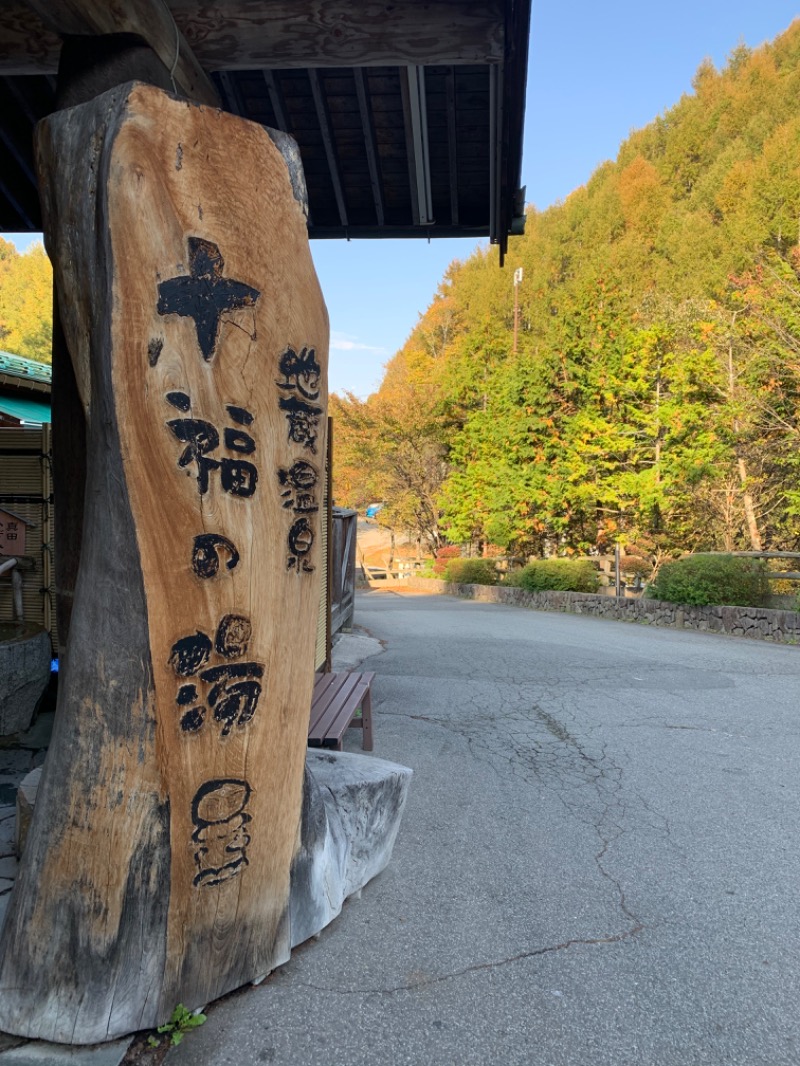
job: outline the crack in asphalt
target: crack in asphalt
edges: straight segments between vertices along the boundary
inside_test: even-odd
[[[603,937],[591,938],[573,938],[560,943],[529,950],[502,959],[473,964],[445,974],[424,977],[397,985],[379,988],[353,988],[345,989],[340,986],[329,986],[308,982],[301,982],[302,986],[317,991],[329,992],[341,995],[389,995],[407,991],[412,991],[478,973],[497,969],[533,958],[561,951],[578,946],[597,946],[622,942],[636,935],[644,929],[643,925],[637,923],[636,927]]]
[[[637,728],[644,728],[683,731],[693,731],[728,737],[734,739],[752,740],[753,738],[746,734],[738,734],[714,728],[710,726],[676,723],[667,723],[655,718],[649,718],[620,723],[620,728],[632,729]]]
[[[602,742],[594,755],[579,737],[579,727],[568,728],[563,719],[574,716],[565,707],[559,708],[560,718],[537,703],[528,703],[526,708],[465,714],[458,720],[398,712],[383,712],[426,722],[458,735],[468,743],[471,752],[498,772],[511,773],[528,781],[532,780],[555,795],[571,816],[597,833],[600,845],[598,855],[604,857],[611,846],[626,830],[611,818],[616,811],[625,819],[636,818],[636,827],[662,833],[672,842],[670,820],[653,809],[645,797],[624,785],[622,768],[609,757],[607,742]],[[614,830],[613,837],[600,831],[604,825]]]
[[[683,859],[682,853],[673,843],[669,819],[653,809],[644,796],[626,786],[623,767],[610,756],[606,741],[591,747],[580,731],[591,733],[597,728],[579,723],[563,698],[548,694],[548,709],[530,700],[527,684],[518,686],[513,699],[502,700],[500,707],[489,711],[479,705],[479,695],[463,692],[459,718],[435,717],[427,714],[381,710],[381,714],[425,722],[455,734],[467,743],[473,756],[491,766],[497,773],[512,774],[546,789],[559,801],[568,815],[595,833],[598,847],[591,858],[599,876],[611,891],[624,924],[622,929],[593,937],[578,937],[522,951],[504,958],[475,963],[444,974],[416,979],[381,988],[347,988],[308,984],[311,989],[347,995],[396,994],[523,962],[530,959],[576,947],[616,944],[640,935],[647,927],[627,897],[623,885],[611,868],[611,850],[628,831],[643,830],[660,833]]]

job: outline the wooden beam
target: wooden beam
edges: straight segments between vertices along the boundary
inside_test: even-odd
[[[364,136],[367,159],[378,225],[384,226],[384,209],[381,178],[378,162],[377,146],[371,109],[367,96],[364,72],[360,67],[353,70]]]
[[[105,35],[119,33],[133,33],[145,40],[171,74],[176,84],[187,97],[196,102],[218,107],[220,103],[217,92],[176,24],[171,12],[164,0],[27,0],[27,5],[41,20],[48,29],[60,35]]]
[[[310,68],[308,75],[311,86],[315,108],[321,132],[341,225],[346,228],[348,224],[348,219],[338,160],[330,123],[330,117],[326,100],[321,87],[318,72]]]
[[[30,0],[30,11],[22,0],[5,0],[0,6],[0,74],[53,73],[57,67],[59,41],[51,26],[65,12],[90,8],[104,25],[117,19],[116,28],[90,32],[139,32],[160,56],[164,47],[171,68],[175,40],[170,30],[169,9],[203,70],[360,66],[500,63],[503,57],[505,0],[358,0],[218,0],[212,5],[185,0],[143,0]],[[189,52],[181,49],[181,57],[189,62]]]
[[[401,77],[401,86],[410,180],[412,195],[412,212],[415,224],[422,226],[433,225],[429,150],[428,146],[427,115],[424,68],[409,66]]]
[[[413,129],[411,115],[411,108],[409,82],[405,72],[400,70],[400,85],[406,145],[406,159],[408,175],[411,211],[413,225],[418,228],[420,224],[420,217],[417,178],[417,170],[415,157]]]
[[[198,4],[196,0],[169,0],[175,18],[206,69],[233,69],[422,64],[454,64],[499,62],[503,59],[505,0],[300,0],[218,0],[212,5]]]
[[[505,235],[500,230],[500,212],[502,200],[501,168],[503,155],[501,142],[503,129],[503,95],[502,86],[503,72],[502,65],[489,68],[489,117],[490,121],[489,132],[489,187],[490,191],[489,218],[489,237],[492,244],[502,241]],[[503,265],[505,245],[500,251],[500,265]]]
[[[56,74],[61,44],[58,35],[47,28],[35,12],[28,8],[22,0],[11,0],[0,5],[0,74],[9,75]]]

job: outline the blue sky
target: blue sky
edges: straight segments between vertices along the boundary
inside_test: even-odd
[[[599,163],[615,157],[620,144],[632,130],[645,125],[691,90],[691,81],[700,63],[708,56],[719,68],[740,42],[754,47],[782,32],[800,12],[791,0],[672,0],[668,5],[632,0],[608,0],[606,4],[576,0],[571,5],[558,0],[533,0],[522,182],[527,186],[527,200],[542,209],[562,199],[587,180]],[[363,397],[379,386],[385,362],[398,350],[430,301],[450,261],[468,257],[476,244],[467,240],[314,241],[311,248],[331,318],[330,390],[351,391]],[[31,239],[8,235],[23,249]]]

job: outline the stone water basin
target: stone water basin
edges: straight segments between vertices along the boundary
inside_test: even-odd
[[[0,737],[5,737],[26,731],[31,725],[37,705],[49,682],[52,653],[50,637],[44,629],[17,622],[1,622],[0,627]]]

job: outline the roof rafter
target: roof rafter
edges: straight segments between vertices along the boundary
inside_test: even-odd
[[[354,68],[353,72],[354,76],[361,120],[363,128],[368,167],[369,171],[378,226],[383,226],[385,217],[381,180],[378,163],[377,147],[373,119],[366,91],[364,70],[360,68]]]
[[[282,132],[288,132],[289,128],[285,102],[280,88],[272,71],[264,69],[263,74],[266,83],[269,96],[278,127]]]
[[[327,100],[321,89],[318,71],[314,69],[309,69],[308,75],[311,86],[315,109],[319,124],[340,220],[342,226],[348,228],[348,218],[338,159],[332,133]]]
[[[423,67],[410,66],[405,69],[405,78],[401,79],[401,85],[408,154],[409,173],[412,191],[412,208],[415,224],[423,227],[432,225],[435,221],[432,215],[432,204],[425,87],[425,72]]]

